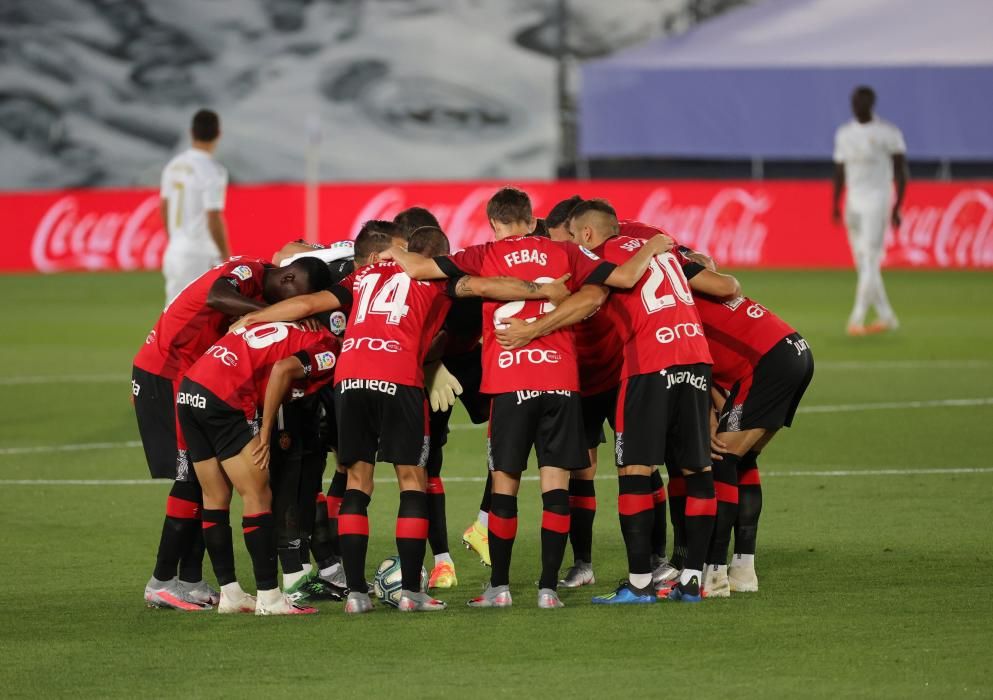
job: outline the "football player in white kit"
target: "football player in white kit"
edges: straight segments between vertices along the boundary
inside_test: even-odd
[[[860,86],[852,93],[851,102],[854,119],[839,127],[835,135],[834,158],[835,163],[833,213],[835,223],[841,223],[841,193],[847,189],[844,219],[857,272],[857,283],[855,303],[848,321],[847,333],[854,336],[897,329],[898,321],[886,295],[881,273],[885,234],[889,225],[899,227],[901,220],[900,213],[908,175],[903,135],[898,127],[874,115],[875,93],[870,87]],[[865,320],[871,306],[876,310],[876,321],[867,326]],[[893,183],[897,194],[893,199]]]
[[[163,273],[166,284],[166,301],[170,301],[188,284],[231,255],[223,213],[228,177],[227,171],[213,156],[220,137],[220,124],[218,115],[213,111],[202,109],[193,116],[191,128],[192,146],[169,161],[162,174],[160,195],[161,199],[160,210],[169,239],[163,258]]]

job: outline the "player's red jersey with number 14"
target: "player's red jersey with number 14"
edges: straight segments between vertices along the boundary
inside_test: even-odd
[[[147,372],[169,379],[175,379],[200,358],[207,349],[226,332],[231,318],[207,305],[208,293],[217,279],[226,279],[245,297],[262,300],[264,273],[267,266],[262,260],[236,257],[214,267],[183,289],[167,306],[134,359],[134,365]]]
[[[491,395],[521,390],[579,390],[576,347],[573,329],[566,328],[534,340],[524,347],[514,350],[503,350],[496,341],[495,329],[502,319],[513,317],[531,321],[555,308],[551,303],[533,300],[504,303],[486,300],[483,305],[483,378],[480,391]],[[550,282],[566,274],[573,275],[566,284],[571,291],[576,291],[584,284],[600,284],[608,277],[615,266],[604,261],[589,251],[570,243],[555,242],[542,237],[527,236],[507,238],[491,243],[473,246],[451,256],[435,259],[446,275],[508,276],[541,283]]]
[[[329,290],[344,306],[351,308],[335,382],[345,379],[374,379],[409,386],[424,387],[423,362],[432,341],[442,326],[452,300],[446,293],[446,283],[438,281],[426,282],[412,280],[397,263],[387,261],[361,267]]]
[[[186,378],[203,386],[229,405],[244,412],[248,420],[252,420],[261,408],[272,367],[278,361],[295,354],[307,370],[307,378],[295,384],[294,389],[309,395],[332,379],[340,346],[337,338],[329,330],[310,331],[291,323],[273,322],[252,325],[227,334],[218,340],[186,373]]]
[[[686,266],[697,266],[674,250],[655,256],[641,280],[629,291],[612,293],[609,301],[611,314],[618,322],[624,342],[623,378],[659,371],[671,366],[700,363],[713,363],[684,270]],[[617,264],[622,264],[635,255],[645,242],[641,239],[615,235],[596,248],[596,252],[606,259]]]

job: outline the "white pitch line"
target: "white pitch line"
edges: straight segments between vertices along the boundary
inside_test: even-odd
[[[877,410],[914,409],[943,407],[968,407],[993,405],[993,396],[984,398],[952,399],[919,401],[809,406],[801,406],[797,413],[835,413]],[[0,456],[9,455],[36,454],[92,450],[136,448],[141,446],[141,441],[127,441],[123,442],[104,442],[58,445],[48,445],[0,448]],[[486,424],[472,424],[458,423],[449,426],[450,430],[458,431],[484,429]]]
[[[802,406],[798,407],[798,413],[836,413],[875,410],[911,409],[942,407],[968,407],[986,405],[993,405],[993,396],[983,398],[953,399],[895,402],[882,402],[876,403]]]
[[[763,477],[845,477],[870,476],[917,476],[959,474],[993,474],[993,467],[951,467],[947,468],[893,468],[858,470],[850,469],[803,471],[761,471]],[[0,481],[0,486],[113,486],[164,485],[171,484],[171,480],[134,479],[6,479]],[[484,483],[487,477],[480,476],[444,477],[444,483]],[[385,477],[375,479],[376,484],[396,484],[395,478]],[[604,481],[616,479],[614,475],[597,475],[596,480]],[[527,475],[522,477],[522,481],[538,481],[538,475]],[[325,479],[323,483],[330,483],[330,479]]]
[[[35,375],[4,377],[0,377],[0,385],[26,385],[72,383],[118,383],[125,384],[129,381],[129,376],[118,374],[92,374],[88,375]]]
[[[979,369],[993,367],[993,361],[985,360],[890,360],[868,361],[856,360],[816,361],[816,369],[866,370],[905,369]],[[130,378],[124,374],[111,374],[42,375],[32,375],[0,377],[0,386],[69,383],[126,383]]]

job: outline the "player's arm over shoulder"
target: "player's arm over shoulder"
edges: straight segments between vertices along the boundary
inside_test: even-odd
[[[741,285],[734,276],[716,272],[716,262],[708,256],[686,248],[680,248],[677,253],[683,264],[682,268],[691,288],[695,292],[703,293],[718,298],[733,298],[741,295]]]

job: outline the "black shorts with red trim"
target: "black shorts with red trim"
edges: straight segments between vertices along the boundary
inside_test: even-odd
[[[380,380],[360,379],[345,379],[335,385],[334,400],[338,426],[338,462],[346,466],[358,461],[370,463],[383,462],[401,465],[426,466],[429,444],[428,413],[426,397],[422,388]]]
[[[177,475],[177,421],[175,395],[175,388],[172,380],[148,372],[137,367],[133,367],[132,376],[132,397],[140,436],[151,478],[162,478],[175,479]]]
[[[244,412],[228,404],[204,387],[185,377],[181,382],[176,401],[180,424],[191,462],[198,462],[213,458],[223,461],[239,454],[258,432],[258,422],[248,420]]]
[[[796,332],[782,339],[759,360],[751,374],[735,383],[731,389],[719,422],[718,432],[737,432],[758,428],[774,430],[791,425],[799,404],[813,376],[814,364],[812,353],[805,340]]]
[[[702,363],[673,366],[659,372],[632,376],[622,382],[618,395],[615,444],[615,460],[618,467],[633,465],[665,465],[678,469],[698,470],[710,466],[710,409],[711,365]]]
[[[535,391],[523,390],[495,395],[492,400],[488,442],[488,466],[491,471],[518,473],[525,471],[532,447],[534,447],[539,466],[548,466],[571,470],[586,469],[589,465],[588,452],[583,443],[582,405],[577,391]]]
[[[606,420],[612,429],[615,429],[615,423],[618,392],[618,386],[600,393],[581,397],[582,412],[584,429],[584,443],[587,448],[594,449],[607,440],[602,426]]]

